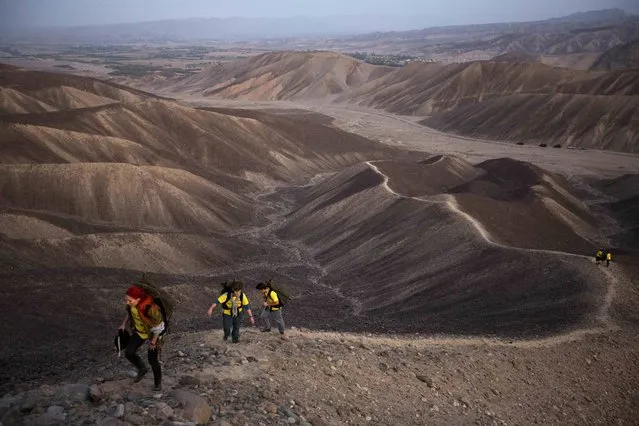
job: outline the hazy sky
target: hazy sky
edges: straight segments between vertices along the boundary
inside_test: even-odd
[[[27,0],[26,0],[0,0],[0,25],[21,26],[66,26],[87,25],[196,17],[229,17],[233,16],[256,17],[288,17],[297,15],[322,16],[341,14],[386,14],[414,16],[424,16],[431,25],[442,25],[534,20],[560,16],[580,11],[617,7],[636,12],[639,8],[639,1],[631,0]]]

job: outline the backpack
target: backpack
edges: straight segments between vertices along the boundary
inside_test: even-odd
[[[272,307],[277,308],[281,308],[285,306],[291,299],[287,294],[278,288],[273,285],[272,280],[273,279],[270,279],[265,282],[265,284],[269,289],[270,287],[270,291],[274,291],[277,294],[278,298],[279,304],[275,306]],[[269,291],[269,295],[270,297],[270,293]]]
[[[221,283],[222,288],[219,295],[226,294],[228,299],[223,303],[223,305],[227,304],[230,299],[231,301],[233,291],[232,289],[235,284],[239,284],[241,289],[243,289],[243,282],[239,280],[234,280],[230,281],[226,281]],[[242,290],[239,297],[242,302],[244,294]],[[223,309],[228,309],[226,306],[222,306]]]
[[[175,299],[165,291],[157,287],[149,281],[143,272],[142,277],[134,284],[146,290],[144,291],[153,298],[153,303],[159,307],[163,318],[165,329],[162,334],[168,333],[170,320],[176,305]]]

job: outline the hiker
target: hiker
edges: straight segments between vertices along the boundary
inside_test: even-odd
[[[597,265],[604,261],[605,258],[604,253],[604,249],[600,249],[596,251],[595,256],[595,260]]]
[[[606,266],[609,267],[610,263],[612,260],[612,253],[608,250],[606,250],[606,254],[605,256],[606,262]]]
[[[264,332],[271,332],[271,326],[270,319],[274,320],[277,324],[280,335],[284,335],[285,326],[282,314],[282,304],[280,295],[272,288],[270,282],[261,282],[257,284],[256,288],[261,291],[265,299],[263,304],[264,308],[260,316],[264,323],[264,327],[259,331]]]
[[[134,383],[140,382],[149,370],[136,352],[145,342],[149,340],[148,359],[154,375],[154,391],[161,390],[162,373],[159,361],[159,354],[161,342],[161,335],[165,329],[165,325],[161,310],[158,305],[154,303],[152,296],[146,293],[143,288],[133,285],[126,291],[127,314],[119,329],[125,330],[128,322],[134,332],[125,348],[125,356],[137,369],[137,375],[134,379]]]
[[[233,281],[229,285],[223,284],[224,288],[222,292],[215,302],[211,306],[208,311],[208,316],[211,316],[214,308],[220,303],[223,311],[222,314],[224,335],[222,340],[227,341],[230,334],[233,343],[238,343],[240,336],[240,328],[244,311],[249,315],[251,325],[255,325],[255,321],[250,306],[249,302],[246,296],[242,291],[243,284],[239,281]]]

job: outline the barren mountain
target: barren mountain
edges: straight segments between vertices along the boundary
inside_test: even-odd
[[[148,98],[155,98],[155,96],[130,88],[114,84],[108,84],[92,78],[28,70],[6,65],[0,63],[0,97],[1,113],[38,112],[93,107],[121,102],[134,102]]]
[[[603,53],[591,67],[592,70],[612,70],[634,68],[639,68],[639,38],[638,38],[615,47]]]
[[[525,164],[503,160],[483,164],[475,168],[457,159],[440,158],[420,163],[380,161],[354,167],[308,190],[300,208],[293,213],[280,234],[285,237],[299,239],[312,248],[321,264],[327,268],[327,282],[340,288],[345,302],[356,300],[356,313],[364,317],[358,322],[336,319],[339,328],[361,330],[372,327],[392,330],[399,326],[406,331],[442,330],[467,334],[504,333],[514,329],[516,334],[577,325],[571,321],[589,321],[587,312],[600,291],[598,279],[591,280],[586,275],[596,273],[570,255],[556,257],[545,250],[559,250],[587,254],[595,247],[585,239],[593,233],[593,219],[577,199],[568,192],[565,183]],[[546,281],[542,292],[540,275],[546,268],[562,270],[557,286]],[[517,282],[517,288],[510,288],[508,296],[497,299],[491,296],[510,282]],[[488,272],[493,266],[490,258],[501,264],[499,275]],[[548,295],[559,304],[536,300],[543,294]],[[508,247],[527,247],[541,250],[529,252]],[[571,311],[570,320],[559,313]],[[554,262],[565,262],[561,268]]]
[[[391,68],[374,66],[334,52],[317,52],[313,53],[291,52],[280,52],[278,53],[268,53],[236,62],[227,66],[216,66],[190,77],[185,78],[177,84],[168,83],[168,90],[173,91],[211,95],[226,99],[263,100],[301,100],[322,99],[343,93],[352,87],[356,87],[368,81],[391,71]]]
[[[574,146],[630,152],[636,152],[638,140],[634,117],[637,101],[637,78],[635,70],[611,71],[606,73],[581,71],[553,67],[537,62],[481,61],[443,66],[435,63],[414,62],[398,69],[368,65],[336,54],[287,52],[266,54],[225,66],[216,66],[190,77],[156,83],[148,89],[183,97],[207,97],[251,101],[294,100],[305,102],[337,102],[381,109],[397,114],[429,116],[423,123],[439,130],[482,138]]]
[[[557,87],[557,91],[563,93],[570,93],[588,95],[621,95],[628,96],[628,100],[633,101],[630,96],[635,97],[639,94],[639,70],[618,70],[600,74],[591,74],[588,78],[584,78],[578,81],[562,84]]]
[[[554,95],[516,95],[494,99],[485,102],[456,109],[424,120],[422,124],[444,131],[483,138],[514,141],[529,143],[602,149],[634,153],[638,152],[639,130],[636,117],[639,106],[639,98],[622,96],[592,96],[558,94]]]
[[[571,80],[581,74],[575,71],[555,68],[536,63],[481,62],[442,66],[431,64],[410,64],[394,73],[373,81],[348,94],[340,99],[368,106],[384,109],[391,112],[409,115],[428,115],[483,101],[516,93],[548,93],[558,84]]]

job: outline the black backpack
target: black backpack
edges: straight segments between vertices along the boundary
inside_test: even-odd
[[[219,295],[226,294],[228,299],[221,305],[226,305],[232,297],[233,289],[234,286],[239,284],[241,290],[243,287],[243,282],[239,280],[234,280],[230,281],[226,281],[221,283],[222,288]],[[244,293],[243,294],[243,289],[240,294],[240,303],[243,299]],[[223,309],[228,309],[226,306],[222,306]]]
[[[290,297],[284,292],[280,289],[278,288],[273,285],[272,279],[270,279],[264,283],[269,289],[270,287],[269,295],[270,297],[270,292],[274,292],[277,294],[278,298],[278,305],[273,306],[273,308],[281,308],[285,306],[290,300]]]

